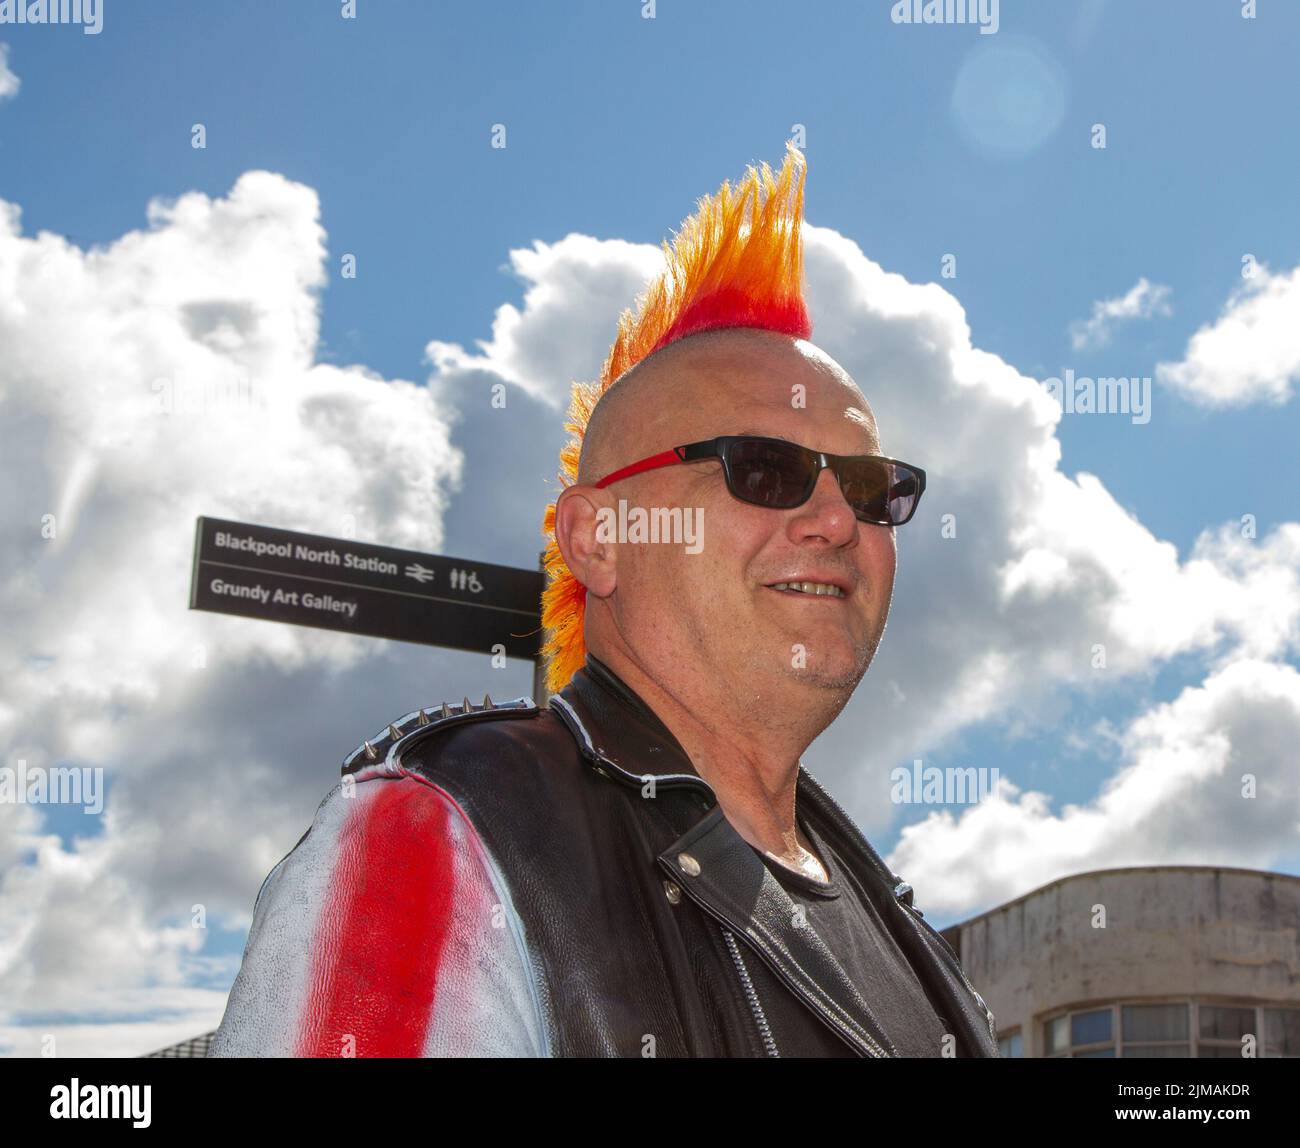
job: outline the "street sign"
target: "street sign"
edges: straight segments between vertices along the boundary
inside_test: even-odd
[[[541,572],[200,516],[197,520],[190,608],[491,654],[500,646],[506,656],[537,660],[541,645],[540,615],[544,576]]]

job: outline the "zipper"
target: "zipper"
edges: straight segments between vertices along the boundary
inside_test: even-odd
[[[741,981],[769,1057],[779,1057],[780,1055],[753,985],[752,980],[744,963],[734,936],[730,930],[724,927],[722,932],[740,976]]]
[[[816,1001],[781,968],[779,960],[769,965],[783,983],[831,1026],[833,1030],[856,1052],[860,1052],[855,1041],[855,1037],[868,1046],[870,1056],[888,1059],[889,1055],[869,1033],[854,1034],[835,1014],[828,1011]],[[688,878],[683,880],[669,869],[670,874],[691,900],[719,923],[725,931],[734,928],[730,921],[702,898],[691,886]]]

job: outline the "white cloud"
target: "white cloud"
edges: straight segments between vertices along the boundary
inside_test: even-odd
[[[46,1047],[54,1048],[54,1055],[84,1058],[118,1058],[143,1056],[214,1030],[219,1023],[225,1006],[226,993],[211,992],[209,1006],[169,1012],[166,1016],[148,1020],[86,1022],[25,1027],[0,1025],[0,1053],[23,1058],[42,1056]]]
[[[1222,313],[1213,323],[1203,326],[1191,336],[1182,361],[1157,364],[1157,379],[1199,405],[1215,408],[1241,406],[1260,401],[1280,405],[1290,400],[1300,372],[1300,267],[1277,274],[1258,264],[1253,277],[1245,279],[1231,293]]]
[[[224,990],[175,988],[166,990],[155,986],[144,989],[114,991],[103,1021],[89,1015],[71,1022],[59,1021],[29,1025],[0,1025],[0,1055],[20,1057],[54,1056],[63,1057],[140,1057],[216,1029],[224,1010],[227,994]]]
[[[1004,780],[998,798],[990,797],[956,818],[944,811],[906,828],[888,862],[918,890],[918,905],[940,911],[997,904],[1067,874],[1097,869],[1164,864],[1230,864],[1262,868],[1294,852],[1300,813],[1300,765],[1293,748],[1300,739],[1300,674],[1291,666],[1246,659],[1230,664],[1167,704],[1160,704],[1130,723],[1122,738],[1124,765],[1089,803],[1067,805],[1054,813],[1050,794],[1022,790]]]
[[[0,100],[14,97],[18,93],[21,83],[19,77],[11,69],[8,62],[9,52],[9,45],[5,43],[0,43]]]
[[[213,631],[199,615],[176,614],[176,603],[186,602],[194,518],[204,513],[338,535],[352,515],[363,538],[378,527],[392,544],[438,547],[440,517],[461,465],[446,421],[423,386],[313,362],[324,249],[314,192],[267,172],[243,175],[225,200],[190,194],[173,204],[151,203],[149,231],[130,233],[107,249],[84,253],[48,232],[31,239],[19,236],[17,209],[0,213],[0,336],[7,349],[0,380],[9,413],[0,447],[11,482],[0,516],[12,544],[3,557],[3,599],[16,614],[2,668],[16,687],[5,702],[29,713],[56,701],[68,708],[55,724],[65,753],[114,752],[113,724],[101,717],[103,705],[156,702],[201,643],[217,660],[267,655],[288,669],[316,657],[342,664],[357,656],[357,645],[304,629],[225,623]],[[47,661],[38,674],[23,666],[19,651]],[[41,536],[45,515],[53,515],[54,538]],[[0,735],[15,736],[17,727],[0,723]]]
[[[599,371],[603,355],[592,364],[593,352],[611,341],[610,314],[616,316],[663,266],[662,252],[654,246],[570,234],[552,245],[536,240],[532,248],[510,251],[510,268],[526,286],[522,310],[507,302],[496,309],[491,339],[478,341],[479,354],[470,354],[457,344],[432,341],[426,346],[426,354],[438,373],[472,369],[487,371],[556,408],[567,407],[571,380],[593,378]]]
[[[1181,562],[1174,546],[1154,536],[1090,473],[1069,478],[1058,469],[1060,409],[1037,383],[998,358],[974,347],[961,305],[937,285],[913,285],[874,264],[850,241],[825,228],[808,228],[808,286],[816,325],[813,338],[850,370],[875,408],[887,452],[926,465],[931,480],[918,517],[899,531],[899,573],[892,616],[875,664],[839,720],[819,738],[805,760],[837,783],[845,803],[869,832],[890,822],[887,773],[895,763],[934,754],[962,730],[989,719],[1028,725],[1052,720],[1063,686],[1096,692],[1178,656],[1194,654],[1211,666],[1239,656],[1281,657],[1296,650],[1300,590],[1293,570],[1300,528],[1290,523],[1249,544],[1226,531]],[[1095,647],[1104,647],[1107,670],[1093,669]],[[956,537],[941,536],[943,515],[951,515]]]
[[[1107,346],[1111,340],[1114,328],[1118,323],[1141,319],[1147,319],[1157,315],[1167,316],[1173,313],[1168,301],[1172,290],[1168,286],[1151,283],[1143,276],[1124,296],[1093,302],[1089,319],[1072,322],[1070,326],[1071,343],[1075,350]]]
[[[56,1055],[102,1055],[106,1034],[113,1033],[111,1048],[119,1055],[137,1055],[150,1051],[155,1036],[188,1026],[173,1039],[183,1039],[216,1026],[224,1003],[225,992],[191,985],[226,970],[201,954],[206,934],[195,926],[190,906],[175,905],[178,912],[170,922],[159,919],[127,859],[136,851],[145,856],[167,840],[165,827],[138,819],[135,825],[109,824],[104,835],[64,850],[57,836],[33,832],[28,809],[28,828],[7,836],[3,893],[0,897],[0,967],[3,971],[5,1011],[22,1007],[38,1013],[39,1023],[0,1025],[0,1054],[42,1056],[40,1041],[53,1034]],[[36,855],[29,863],[11,864],[28,851]]]
[[[18,207],[0,202],[0,530],[0,611],[7,620],[0,660],[0,743],[4,762],[101,764],[109,777],[108,810],[67,843],[30,822],[30,807],[0,805],[0,854],[11,860],[0,878],[0,1010],[96,1008],[145,985],[177,988],[194,970],[200,935],[184,924],[194,903],[246,913],[258,881],[285,851],[285,828],[315,805],[346,751],[313,724],[276,732],[295,705],[323,706],[371,732],[378,699],[360,664],[376,666],[390,698],[401,680],[413,680],[410,650],[344,635],[187,611],[194,518],[203,513],[338,536],[351,515],[358,535],[427,550],[441,547],[441,517],[461,470],[448,419],[425,386],[315,362],[325,251],[316,193],[268,172],[249,172],[220,200],[197,194],[148,205],[149,227],[87,253],[53,234],[21,235]]]

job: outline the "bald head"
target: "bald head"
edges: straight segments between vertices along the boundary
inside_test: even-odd
[[[829,414],[858,428],[859,445],[851,453],[879,453],[880,443],[872,410],[848,373],[820,348],[804,340],[757,328],[726,328],[699,333],[669,344],[623,374],[597,402],[585,433],[579,464],[578,483],[591,483],[641,457],[681,443],[730,433],[755,432],[765,414],[788,416],[793,410]]]

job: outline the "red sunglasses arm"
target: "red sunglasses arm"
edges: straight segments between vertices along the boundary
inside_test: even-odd
[[[670,449],[619,469],[593,484],[597,488],[602,488],[612,483],[641,472],[681,462],[682,458],[677,449]]]

